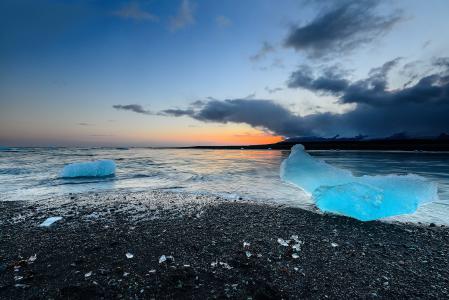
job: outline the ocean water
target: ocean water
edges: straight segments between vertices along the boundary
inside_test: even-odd
[[[141,191],[157,189],[184,192],[211,194],[232,200],[240,198],[257,201],[282,204],[309,209],[313,208],[313,200],[300,189],[281,181],[279,175],[280,164],[288,155],[290,151],[268,150],[216,150],[132,148],[128,149],[108,148],[11,148],[0,150],[0,200],[42,200],[70,193],[113,191]],[[437,224],[449,225],[449,153],[407,152],[328,151],[312,151],[311,154],[322,159],[333,165],[351,170],[356,175],[406,174],[411,173],[418,174],[438,183],[440,201],[423,206],[415,214],[396,217],[388,220],[411,222],[433,222]],[[67,163],[90,161],[99,159],[114,159],[117,165],[116,176],[105,178],[62,179],[57,175]]]

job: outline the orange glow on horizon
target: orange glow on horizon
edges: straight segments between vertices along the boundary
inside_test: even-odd
[[[221,128],[197,128],[193,130],[190,128],[186,130],[167,133],[150,134],[142,132],[133,136],[133,139],[144,140],[153,140],[164,143],[165,142],[169,144],[192,145],[246,145],[269,144],[276,143],[282,141],[284,137],[269,134],[259,130],[251,128],[227,127],[223,127]]]
[[[28,126],[25,128],[18,126],[8,129],[8,134],[0,135],[7,143],[13,146],[18,145],[68,145],[72,146],[83,145],[97,145],[152,146],[185,146],[208,145],[246,145],[269,144],[280,142],[284,139],[280,136],[273,135],[246,125],[238,124],[228,124],[225,126],[201,126],[195,127],[177,126],[173,124],[165,124],[158,126],[142,126],[116,127],[110,124],[106,127],[94,126],[75,127],[69,126],[38,126],[41,124],[36,124],[36,126]],[[137,131],[134,127],[138,127]]]
[[[270,144],[279,142],[283,140],[283,138],[279,136],[265,135],[238,135],[218,134],[194,134],[190,133],[190,134],[175,135],[171,135],[166,137],[155,137],[158,141],[172,143],[174,142],[187,145],[249,145],[266,144]]]

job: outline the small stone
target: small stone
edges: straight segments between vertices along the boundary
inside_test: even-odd
[[[279,238],[278,237],[277,242],[281,245],[287,247],[288,245],[288,241],[283,240],[285,239]]]
[[[30,263],[34,262],[37,258],[37,255],[35,254],[31,256],[30,257],[28,260],[29,264]]]
[[[292,249],[296,251],[300,251],[301,249],[301,243],[297,243],[299,244],[294,244],[292,247]]]

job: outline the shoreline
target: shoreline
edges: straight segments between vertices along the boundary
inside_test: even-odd
[[[348,150],[384,151],[402,151],[406,152],[425,151],[447,153],[449,150],[449,140],[445,139],[383,139],[361,140],[330,140],[314,141],[301,140],[295,141],[283,141],[273,144],[251,145],[225,146],[221,145],[217,146],[202,146],[180,147],[182,149],[234,149],[253,149],[290,150],[295,144],[301,144],[308,150],[339,150],[343,151]]]
[[[130,193],[70,195],[42,202],[0,202],[0,238],[0,299],[29,298],[62,298],[67,299],[100,298],[232,298],[245,299],[250,296],[254,299],[306,298],[447,298],[449,294],[449,228],[442,226],[424,226],[373,221],[363,222],[341,216],[320,214],[297,208],[241,201],[230,202],[204,195],[152,191]],[[63,216],[62,220],[47,228],[37,226],[49,216]],[[167,260],[158,263],[164,254]]]

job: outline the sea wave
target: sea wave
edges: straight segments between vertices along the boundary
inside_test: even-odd
[[[22,168],[0,168],[0,175],[18,175],[22,174],[27,173],[27,170]]]

